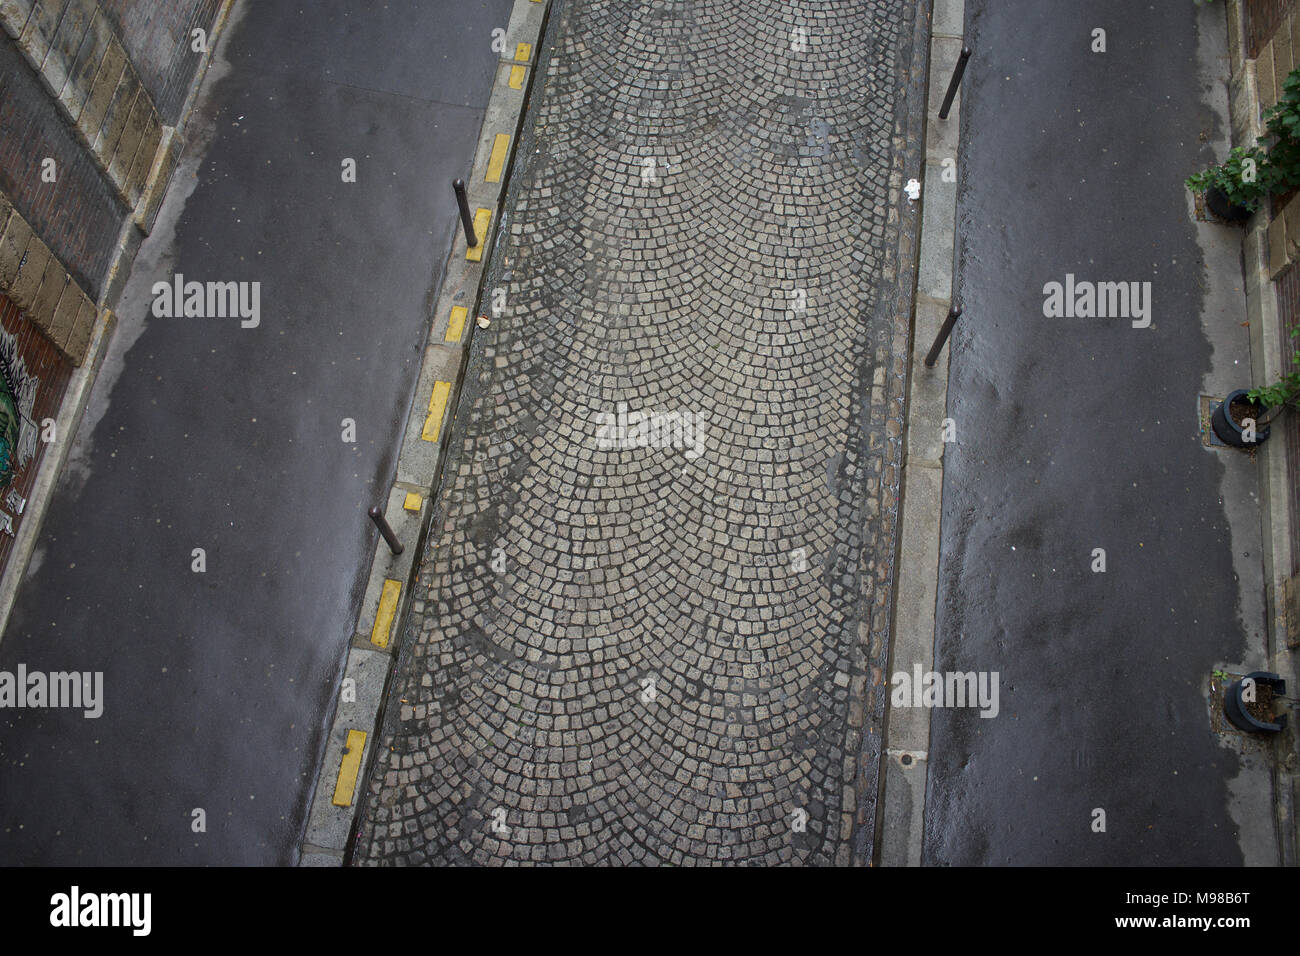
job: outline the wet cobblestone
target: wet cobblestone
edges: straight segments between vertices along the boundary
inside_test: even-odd
[[[901,88],[913,45],[912,6],[901,0],[791,2],[569,0],[554,7],[528,129],[517,156],[501,248],[486,287],[506,289],[506,308],[476,340],[361,821],[354,862],[371,864],[622,863],[848,864],[869,858],[883,708],[910,304],[899,296],[899,211],[905,149]],[[635,432],[618,430],[636,412],[658,416]]]

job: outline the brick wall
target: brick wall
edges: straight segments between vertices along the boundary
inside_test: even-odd
[[[203,28],[211,41],[212,26],[222,0],[100,0],[99,7],[113,25],[165,123],[175,125],[202,56],[191,49],[191,31],[195,28]]]
[[[1247,54],[1248,58],[1255,59],[1277,29],[1282,20],[1292,11],[1294,0],[1245,0],[1244,4]]]
[[[36,428],[43,419],[57,417],[73,368],[53,346],[19,311],[16,305],[5,296],[0,295],[0,327],[17,338],[18,351],[29,373],[39,378],[32,418]],[[18,471],[10,488],[0,492],[0,512],[8,516],[8,522],[0,516],[0,574],[4,570],[13,547],[15,536],[2,528],[8,523],[16,533],[26,514],[17,514],[12,502],[6,502],[8,491],[13,489],[22,499],[28,499],[48,447],[46,443],[38,441],[35,447],[35,457]]]
[[[120,229],[128,211],[90,154],[83,147],[58,111],[52,108],[50,98],[32,68],[8,36],[0,35],[0,191],[8,196],[14,206],[37,231],[83,289],[97,298],[113,258]],[[41,182],[41,162],[46,156],[56,161],[57,182]]]

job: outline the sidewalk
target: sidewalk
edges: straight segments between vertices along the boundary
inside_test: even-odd
[[[488,328],[476,332],[434,519],[412,601],[352,857],[359,864],[538,862],[605,863],[865,863],[872,854],[910,314],[913,213],[901,188],[919,166],[917,73],[926,37],[902,0],[880,0],[814,20],[761,18],[752,12],[554,2],[498,245],[484,288],[506,290]]]
[[[1199,398],[1222,395],[1249,379],[1251,354],[1238,230],[1198,221],[1182,178],[1227,153],[1227,35],[1221,5],[1096,3],[1084,8],[1026,0],[967,0],[967,41],[976,51],[963,93],[957,292],[966,312],[953,341],[947,406],[958,436],[945,453],[940,587],[936,621],[935,670],[1000,672],[1000,713],[994,720],[969,710],[937,709],[932,714],[923,862],[934,864],[1240,865],[1278,863],[1269,749],[1224,726],[1210,688],[1215,669],[1240,674],[1269,664],[1257,464],[1248,455],[1204,444]],[[1047,318],[1044,287],[1069,276],[1081,282],[1150,282],[1150,327],[1138,316]],[[1089,39],[1098,27],[1108,30],[1107,52],[1093,53]]]

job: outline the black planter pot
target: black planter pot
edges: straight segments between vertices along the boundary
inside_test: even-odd
[[[1211,424],[1215,433],[1222,441],[1231,446],[1241,448],[1255,447],[1263,443],[1270,436],[1270,425],[1261,426],[1256,422],[1254,443],[1244,439],[1242,427],[1234,421],[1228,413],[1228,408],[1235,398],[1246,399],[1247,390],[1235,390],[1228,395],[1220,405],[1216,406],[1211,415]],[[1258,406],[1262,415],[1267,410],[1266,406]]]
[[[1249,220],[1252,214],[1251,210],[1243,206],[1233,204],[1224,192],[1216,187],[1210,186],[1205,193],[1207,206],[1214,215],[1221,219],[1234,224],[1243,224]]]
[[[1234,682],[1226,689],[1224,706],[1225,714],[1233,725],[1244,731],[1260,733],[1278,733],[1286,727],[1287,715],[1283,714],[1278,718],[1276,723],[1265,723],[1252,716],[1246,709],[1242,699],[1244,678]],[[1253,680],[1257,691],[1259,687],[1268,686],[1276,696],[1286,695],[1286,682],[1276,674],[1268,672],[1253,672],[1246,677]]]

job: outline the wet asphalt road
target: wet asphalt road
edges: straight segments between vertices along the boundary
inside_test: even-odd
[[[191,127],[189,146],[154,234],[144,245],[118,311],[121,322],[0,648],[0,669],[104,671],[105,713],[97,721],[64,711],[6,711],[0,723],[0,864],[292,863],[328,717],[376,538],[364,508],[385,498],[418,367],[433,292],[449,250],[455,214],[448,181],[468,169],[493,76],[492,28],[506,26],[510,2],[258,2],[237,4]],[[188,279],[261,282],[261,325],[244,330],[237,319],[149,318],[151,283],[180,272]],[[345,156],[358,161],[357,183],[340,181]],[[194,808],[206,811],[207,833],[191,832]],[[206,549],[206,573],[191,571],[194,548]],[[356,421],[356,444],[341,441],[344,418]]]
[[[937,670],[1000,670],[1001,715],[986,721],[970,710],[933,713],[924,859],[929,864],[1239,864],[1243,861],[1228,806],[1239,759],[1209,733],[1204,686],[1215,662],[1242,660],[1250,622],[1240,620],[1231,537],[1220,496],[1225,460],[1198,443],[1195,402],[1213,352],[1200,323],[1203,262],[1181,179],[1215,158],[1197,133],[1223,134],[1205,104],[1197,64],[1197,8],[1191,3],[1134,4],[1126,0],[1066,4],[1039,0],[969,0],[966,37],[976,50],[964,88],[959,210],[959,294],[967,313],[954,339],[948,406],[959,432],[945,459]],[[1043,284],[1069,273],[1085,280],[1153,281],[1153,327],[1140,331],[1125,320],[1043,318]],[[1094,27],[1109,28],[1106,54],[1089,50]],[[1090,571],[1093,548],[1107,550],[1107,574]],[[1246,331],[1230,321],[1246,376]],[[1107,833],[1092,833],[1092,810],[1107,810]]]

